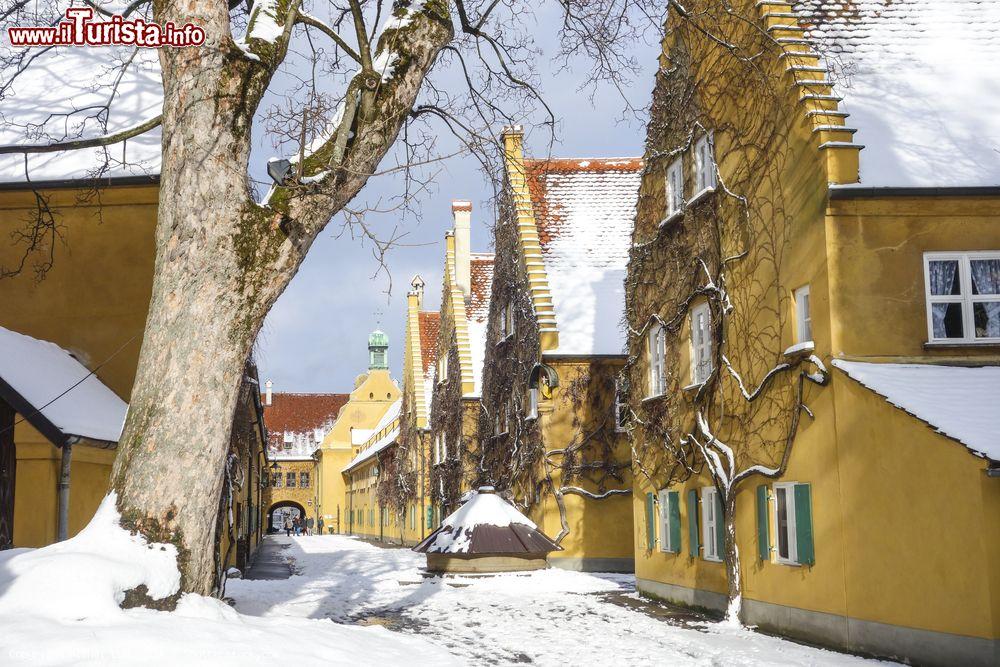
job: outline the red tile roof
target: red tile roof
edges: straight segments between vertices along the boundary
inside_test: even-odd
[[[303,440],[315,441],[314,433],[317,428],[327,432],[336,419],[340,410],[349,401],[349,394],[297,393],[272,393],[272,405],[264,405],[264,422],[269,434],[269,444],[272,449],[283,447],[285,433],[296,435],[296,441]],[[267,400],[262,396],[262,402]]]
[[[470,264],[471,281],[469,302],[467,308],[467,318],[481,322],[488,318],[490,297],[493,277],[494,257],[493,253],[476,253],[471,255]]]
[[[427,370],[437,361],[437,341],[440,325],[440,313],[436,311],[419,311],[418,318],[422,366],[422,374],[426,376]]]

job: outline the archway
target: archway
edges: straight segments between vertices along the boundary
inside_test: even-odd
[[[284,524],[286,519],[292,519],[298,517],[304,520],[306,516],[305,508],[300,504],[296,502],[288,500],[273,503],[268,510],[268,523],[267,521],[268,532],[278,532],[284,529]]]

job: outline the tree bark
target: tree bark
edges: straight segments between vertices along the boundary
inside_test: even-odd
[[[737,624],[741,624],[742,602],[742,593],[741,568],[737,543],[735,519],[736,513],[736,494],[734,489],[730,489],[724,500],[724,557],[727,579],[727,592],[728,602],[726,614],[726,620]]]
[[[233,419],[245,362],[266,314],[297,271],[309,247],[332,216],[357,193],[391,147],[438,52],[452,37],[447,4],[429,2],[405,28],[393,30],[391,44],[400,61],[393,79],[365,97],[366,104],[351,127],[338,128],[340,137],[354,136],[338,164],[330,160],[334,138],[305,163],[311,174],[332,167],[316,186],[278,189],[267,205],[259,205],[251,198],[247,178],[251,121],[265,89],[287,48],[287,35],[276,43],[259,45],[259,59],[248,59],[231,41],[227,3],[213,0],[156,0],[153,12],[157,22],[194,23],[204,28],[207,42],[199,47],[159,51],[164,89],[162,158],[153,289],[134,387],[112,477],[123,526],[157,542],[168,542],[178,546],[181,591],[210,595],[217,587],[214,559],[217,513]],[[362,72],[350,83],[355,91],[371,78],[372,72]],[[142,593],[126,598],[126,603],[152,604]],[[378,49],[389,48],[384,34]],[[153,605],[170,609],[171,600]]]

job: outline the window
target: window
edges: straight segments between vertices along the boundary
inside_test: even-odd
[[[614,410],[615,432],[626,432],[627,418],[629,409],[626,397],[624,394],[623,382],[616,378],[615,383]]]
[[[286,474],[285,483],[286,487],[290,488],[294,488],[296,485],[296,472],[287,472]]]
[[[515,334],[514,309],[512,303],[507,303],[501,306],[500,313],[500,340],[502,341]]]
[[[275,488],[282,488],[283,476],[282,472],[274,472],[272,479],[272,486]]]
[[[682,158],[679,157],[670,164],[667,169],[666,174],[665,194],[666,198],[666,211],[665,220],[669,219],[680,212],[683,207],[683,165]]]
[[[714,146],[711,134],[706,134],[697,141],[694,148],[695,196],[714,189],[716,185],[716,167],[713,152]]]
[[[988,252],[958,253],[928,253],[924,254],[925,266],[925,282],[927,299],[928,333],[929,341],[970,342],[1000,342],[1000,252]]]
[[[445,353],[440,355],[437,361],[437,379],[438,383],[444,382],[447,380],[448,370],[448,356],[446,351]]]
[[[712,373],[712,340],[710,310],[706,302],[695,307],[691,313],[691,331],[692,355],[691,364],[693,384],[704,384]]]
[[[665,342],[667,334],[659,322],[655,322],[650,328],[648,335],[649,373],[649,396],[659,396],[666,392]]]
[[[680,553],[680,529],[679,492],[664,489],[658,492],[659,520],[659,534],[660,552]]]
[[[701,500],[703,521],[702,525],[704,550],[703,556],[706,560],[721,561],[720,554],[724,545],[721,544],[722,532],[722,511],[717,489],[713,487],[706,487],[702,489]]]
[[[795,527],[794,497],[793,492],[794,484],[775,484],[775,522],[777,542],[777,550],[776,557],[779,562],[797,564],[797,549]]]
[[[294,442],[294,437],[292,433],[286,432],[283,437],[283,447],[286,451],[291,449]]]
[[[309,488],[310,484],[310,472],[300,472],[299,477],[299,484],[300,488]]]
[[[811,485],[802,483],[787,482],[773,484],[774,522],[776,536],[776,543],[774,547],[775,562],[791,565],[813,565],[815,561],[815,551],[813,537],[811,501]]]
[[[531,387],[528,391],[527,411],[526,418],[529,419],[535,419],[538,415],[538,405],[539,391],[538,387]]]
[[[412,505],[410,507],[410,529],[415,531],[416,525],[416,506]]]
[[[794,294],[796,314],[796,342],[806,342],[812,340],[810,300],[810,289],[808,284],[795,290]]]
[[[447,443],[447,438],[446,434],[441,434],[441,443],[440,462],[445,462],[448,456]]]
[[[316,443],[322,443],[324,439],[325,434],[323,429],[318,428],[314,430],[314,439]]]
[[[508,431],[507,418],[507,409],[506,404],[500,404],[497,411],[496,420],[494,426],[494,435],[498,436],[507,432]]]

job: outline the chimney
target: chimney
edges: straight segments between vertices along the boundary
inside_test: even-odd
[[[265,406],[272,406],[272,388],[273,384],[271,380],[267,380],[265,383],[265,400],[264,402]]]
[[[408,294],[416,297],[417,305],[418,308],[422,307],[425,283],[419,274],[416,274],[411,281],[411,290]]]
[[[471,217],[472,205],[470,201],[462,200],[456,200],[451,203],[454,222],[456,282],[466,296],[470,296],[471,286],[470,244],[471,240]]]

